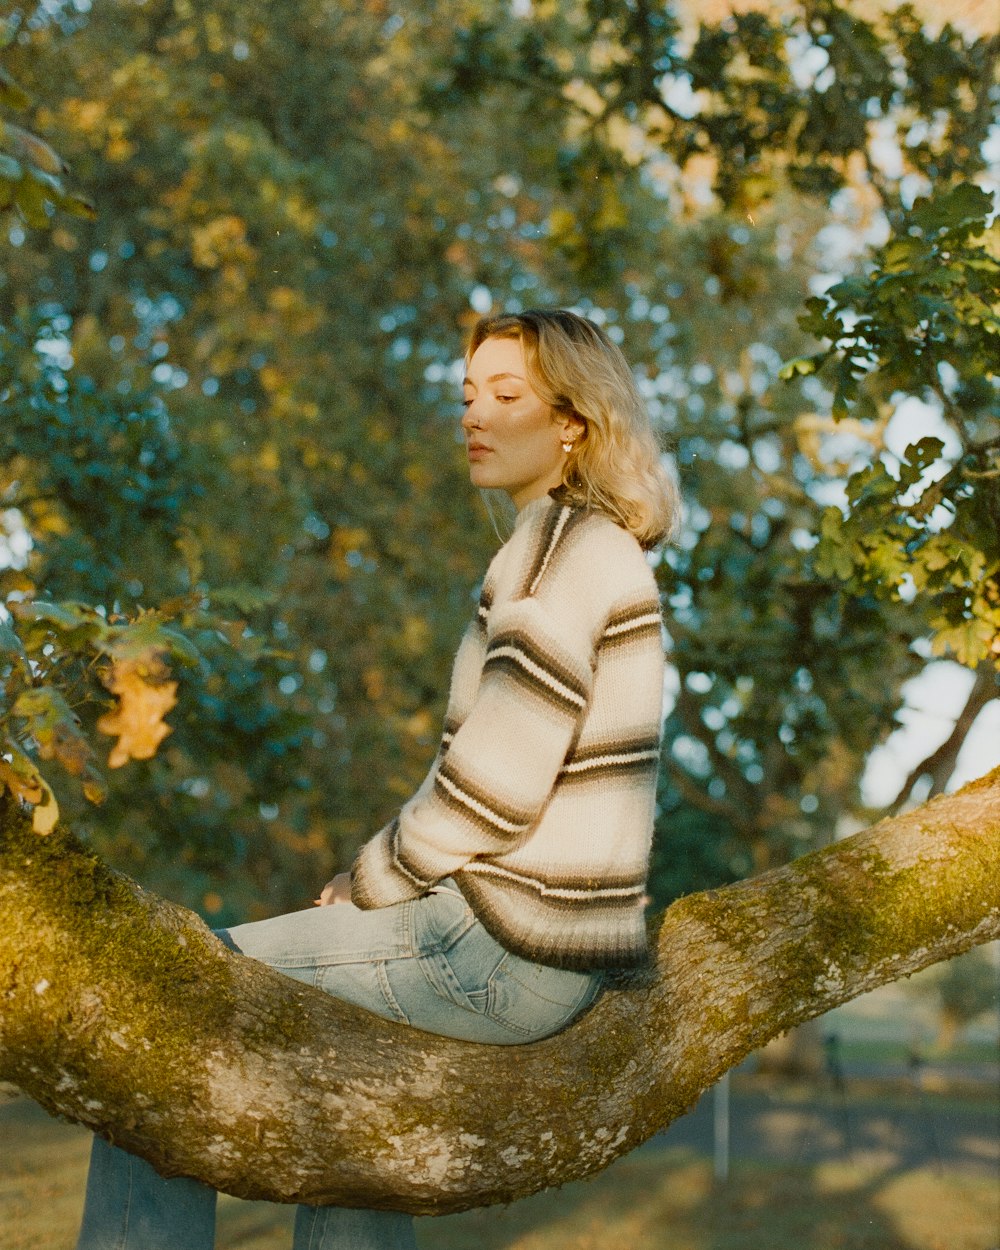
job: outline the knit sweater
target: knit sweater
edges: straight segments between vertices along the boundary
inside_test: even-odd
[[[634,537],[604,514],[563,505],[547,497],[523,508],[511,537],[490,563],[477,611],[456,655],[441,745],[429,775],[393,821],[362,847],[352,870],[352,900],[361,908],[377,908],[420,896],[445,876],[453,879],[486,929],[507,949],[539,963],[584,970],[636,966],[647,958],[644,906],[660,744],[663,667],[659,597],[649,564]]]

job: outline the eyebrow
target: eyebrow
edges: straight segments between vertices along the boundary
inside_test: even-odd
[[[489,376],[486,380],[487,384],[491,384],[504,379],[509,378],[525,381],[526,379],[514,373],[508,372],[502,372]],[[465,377],[463,381],[463,385],[475,385],[471,378]]]

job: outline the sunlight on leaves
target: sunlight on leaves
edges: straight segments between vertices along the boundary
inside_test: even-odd
[[[106,687],[119,698],[117,707],[100,718],[96,725],[101,732],[119,738],[107,757],[110,768],[121,768],[130,759],[145,760],[153,757],[159,745],[172,729],[162,719],[176,704],[177,682],[167,680],[168,669],[155,652],[149,652],[143,658],[115,660],[104,680]]]

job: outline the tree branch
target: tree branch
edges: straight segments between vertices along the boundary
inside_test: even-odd
[[[93,1127],[169,1174],[190,1174],[240,1196],[442,1213],[514,1199],[597,1171],[681,1115],[722,1073],[774,1036],[880,985],[1000,935],[1000,768],[977,783],[753,880],[680,899],[657,925],[655,967],[644,981],[609,992],[578,1023],[554,1038],[521,1048],[465,1044],[389,1024],[226,950],[195,917],[110,872],[66,833],[38,839],[11,801],[0,801],[0,1078],[11,1080],[52,1111]]]
[[[716,799],[691,776],[677,760],[668,755],[661,760],[663,766],[683,798],[700,811],[721,817],[743,836],[749,838],[755,828],[752,822],[747,820],[746,814],[726,799]]]
[[[993,699],[1000,697],[1000,676],[995,665],[987,660],[977,667],[973,686],[951,732],[942,744],[915,766],[892,801],[885,809],[888,814],[896,813],[909,798],[915,785],[923,776],[930,775],[932,783],[929,798],[942,793],[955,769],[957,759],[966,738],[981,710]]]
[[[714,770],[725,784],[734,824],[745,831],[753,828],[759,813],[758,795],[735,762],[721,750],[716,739],[716,735],[703,721],[701,703],[685,684],[682,676],[675,707],[686,733],[699,742],[706,748]]]

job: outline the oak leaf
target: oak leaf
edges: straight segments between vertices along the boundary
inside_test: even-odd
[[[159,744],[172,730],[162,719],[176,704],[177,683],[166,679],[169,669],[154,652],[138,658],[116,659],[103,679],[105,686],[118,697],[117,707],[100,718],[96,725],[101,732],[119,738],[108,757],[108,765],[112,768],[122,767],[129,759],[148,759],[153,757]]]

